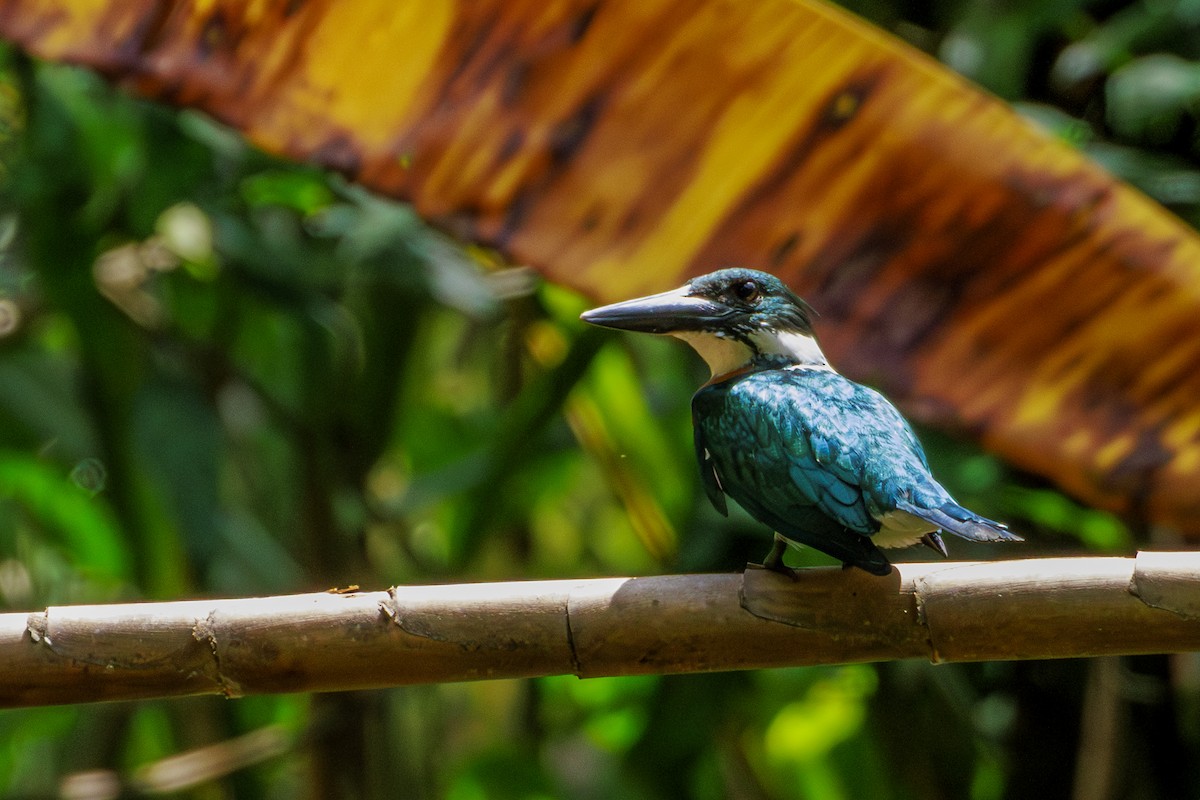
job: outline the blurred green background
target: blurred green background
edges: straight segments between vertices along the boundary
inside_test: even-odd
[[[693,463],[688,402],[705,368],[683,345],[585,329],[576,319],[588,302],[428,228],[410,211],[317,170],[268,158],[204,117],[131,100],[90,74],[2,53],[0,79],[0,601],[7,610],[141,598],[259,595],[348,586],[738,569],[766,553],[768,534],[738,511],[725,520],[708,507]],[[1176,798],[1200,796],[1200,661],[1179,657],[943,666],[913,663],[636,679],[503,681],[313,696],[193,699],[0,712],[0,792],[9,797],[130,797],[164,792],[199,798],[811,798]],[[1200,2],[871,2],[850,6],[995,92],[1194,224],[1200,219]],[[1139,523],[1088,510],[963,442],[921,430],[936,471],[963,503],[1028,535],[1022,554],[1130,552],[1152,533]],[[215,743],[199,776],[231,773],[179,789],[186,770],[165,757]],[[993,555],[955,540],[956,558]]]

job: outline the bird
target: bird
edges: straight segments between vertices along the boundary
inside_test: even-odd
[[[766,272],[743,268],[727,268],[693,278],[678,289],[596,308],[580,315],[585,322],[613,329],[671,336],[690,344],[707,363],[712,377],[696,391],[691,402],[695,450],[706,495],[720,513],[728,516],[727,495],[775,534],[763,567],[795,576],[782,560],[788,546],[804,544],[874,575],[889,575],[893,567],[881,549],[924,544],[948,558],[941,531],[983,542],[1022,541],[1004,525],[963,508],[933,476],[919,438],[895,406],[876,390],[848,379],[830,365],[818,343],[812,322],[816,312],[780,279]]]

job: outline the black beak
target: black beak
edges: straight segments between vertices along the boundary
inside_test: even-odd
[[[711,329],[732,312],[731,308],[707,298],[689,295],[686,286],[675,290],[592,309],[582,314],[581,319],[592,324],[615,329],[660,334]]]

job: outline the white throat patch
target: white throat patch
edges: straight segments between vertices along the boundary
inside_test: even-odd
[[[746,345],[738,340],[724,337],[709,333],[687,331],[670,334],[688,343],[707,363],[714,377],[740,369],[750,362],[754,352]]]
[[[750,334],[750,338],[759,355],[781,357],[796,368],[831,369],[814,337],[794,332],[778,332],[763,328]],[[730,373],[747,366],[756,355],[755,350],[738,339],[720,336],[714,333],[686,331],[669,334],[692,346],[707,363],[714,377]]]
[[[792,332],[780,332],[764,329],[752,333],[750,337],[760,354],[781,356],[801,367],[830,369],[825,357],[813,336]]]

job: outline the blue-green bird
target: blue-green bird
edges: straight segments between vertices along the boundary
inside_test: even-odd
[[[940,530],[974,541],[1021,541],[1004,526],[958,505],[932,475],[921,445],[898,410],[878,392],[847,379],[828,365],[812,328],[812,309],[775,276],[749,269],[726,269],[696,278],[676,290],[594,309],[581,315],[585,321],[610,328],[675,336],[691,345],[707,361],[713,376],[692,398],[695,447],[707,495],[721,514],[727,514],[726,494],[777,534],[764,566],[787,572],[781,557],[789,541],[803,543],[875,575],[890,574],[891,565],[880,549],[924,543],[946,556]]]

